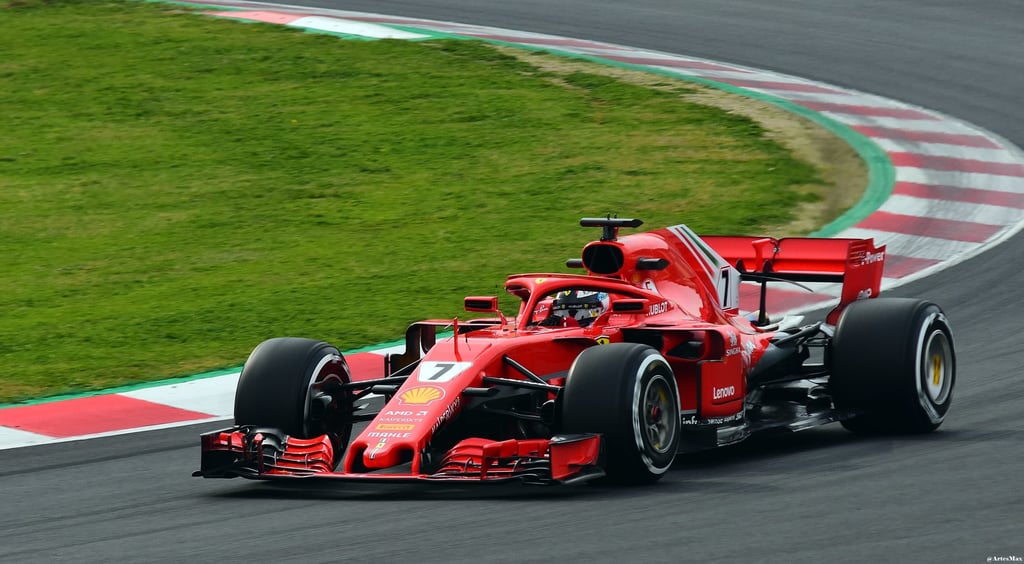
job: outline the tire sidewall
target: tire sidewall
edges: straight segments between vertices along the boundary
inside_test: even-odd
[[[251,425],[278,429],[288,435],[300,438],[311,438],[323,433],[311,426],[310,409],[314,382],[329,376],[337,378],[342,383],[350,381],[350,373],[346,362],[336,347],[324,342],[308,339],[284,337],[267,340],[256,347],[248,358],[240,376],[236,389],[234,413],[236,425]],[[331,441],[347,443],[351,430],[350,424],[334,430]],[[335,400],[342,402],[351,401],[350,395],[346,394]]]
[[[840,317],[830,349],[831,380],[830,384],[837,409],[859,412],[856,416],[843,422],[847,428],[860,432],[925,432],[933,430],[942,423],[951,403],[955,381],[955,351],[949,323],[941,309],[932,302],[903,298],[878,298],[851,304]],[[943,364],[941,397],[935,402],[928,392],[927,348],[932,339],[938,339],[947,345],[948,363]]]
[[[641,362],[638,372],[638,377],[634,378],[634,382],[631,406],[631,426],[633,430],[633,443],[640,460],[648,472],[654,475],[660,475],[667,471],[673,463],[678,445],[680,426],[678,411],[679,400],[674,378],[666,360],[651,349],[653,353],[646,356]],[[651,443],[643,428],[644,423],[643,402],[651,387],[663,383],[671,395],[669,399],[676,408],[673,417],[669,418],[672,429],[670,442],[659,449]]]
[[[562,431],[573,433],[600,433],[603,437],[605,464],[609,479],[618,483],[639,484],[656,481],[670,468],[677,452],[680,433],[678,393],[670,365],[658,351],[649,346],[633,343],[616,343],[592,347],[582,352],[571,366],[562,398]],[[643,428],[643,399],[652,386],[663,385],[669,395],[670,412],[667,417],[673,426],[667,448],[657,449],[650,442]]]
[[[303,379],[303,384],[298,391],[299,400],[302,406],[302,420],[301,424],[305,439],[321,434],[325,430],[314,428],[311,424],[310,412],[314,390],[314,385],[331,378],[341,384],[351,382],[350,372],[346,362],[340,352],[333,346],[323,343],[322,347],[311,354],[308,371]],[[345,398],[336,398],[335,401],[347,399],[348,393]]]
[[[953,341],[948,322],[942,311],[934,305],[920,313],[923,318],[918,326],[920,327],[913,350],[915,371],[913,394],[916,398],[916,407],[920,410],[920,414],[936,427],[942,423],[951,404],[955,382],[955,351],[952,346]],[[942,375],[942,391],[937,402],[928,391],[928,383],[929,375],[927,371],[929,360],[926,356],[927,352],[926,348],[936,338],[945,339],[949,346],[950,364]]]

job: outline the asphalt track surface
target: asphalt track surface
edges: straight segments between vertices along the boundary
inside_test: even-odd
[[[979,257],[889,294],[932,298],[945,308],[956,333],[959,370],[952,411],[939,432],[923,437],[861,439],[833,426],[793,435],[755,439],[740,446],[686,458],[660,483],[650,488],[496,489],[342,488],[282,489],[249,482],[190,479],[198,463],[197,433],[215,426],[195,426],[91,441],[0,451],[0,561],[191,562],[478,562],[988,562],[990,557],[1024,557],[1024,345],[1021,340],[1024,237],[1019,235]],[[1024,115],[1017,110],[1024,87],[1024,4],[1014,0],[971,3],[947,0],[712,0],[544,1],[525,0],[291,1],[296,4],[473,23],[577,37],[700,56],[795,74],[909,102],[973,122],[1024,147]]]

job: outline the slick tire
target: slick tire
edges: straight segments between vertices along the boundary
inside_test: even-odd
[[[831,379],[830,387],[837,410],[858,413],[854,417],[843,420],[842,424],[851,431],[864,434],[912,434],[933,431],[941,425],[951,404],[956,374],[956,364],[952,333],[948,322],[941,309],[933,303],[916,299],[894,298],[878,298],[855,302],[849,305],[839,318],[830,350]]]
[[[605,469],[609,482],[629,485],[648,484],[659,480],[673,463],[680,438],[679,400],[674,375],[667,361],[654,349],[646,345],[631,343],[617,343],[587,348],[576,359],[569,371],[561,399],[561,427],[565,433],[599,433],[603,435]]]
[[[326,343],[314,340],[288,337],[271,339],[263,342],[254,349],[245,363],[236,388],[234,410],[235,424],[278,429],[287,435],[306,439],[328,434],[334,448],[336,463],[351,437],[351,394],[339,386],[350,381],[350,371],[344,358],[336,348]]]

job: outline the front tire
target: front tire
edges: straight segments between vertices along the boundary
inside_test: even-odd
[[[236,388],[234,410],[235,424],[278,429],[287,435],[304,439],[328,435],[334,448],[335,465],[340,459],[351,437],[351,393],[339,387],[351,381],[347,363],[337,348],[324,342],[299,338],[275,338],[263,342],[254,349],[244,366]]]
[[[836,407],[841,410],[849,410],[859,414],[841,422],[847,429],[859,433],[921,433],[933,431],[941,425],[951,404],[956,368],[952,333],[948,321],[940,308],[931,302],[901,298],[878,298],[855,302],[846,308],[838,321],[831,348],[832,375],[830,385]]]
[[[563,431],[569,433],[602,433],[605,450],[605,467],[610,481],[626,484],[643,484],[656,482],[668,469],[674,460],[680,437],[679,401],[674,375],[668,362],[654,349],[646,345],[631,343],[615,343],[586,349],[579,355],[570,369],[561,398],[561,418]]]

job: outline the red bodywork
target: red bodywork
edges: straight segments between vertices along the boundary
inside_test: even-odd
[[[259,429],[233,428],[203,436],[203,476],[292,477],[321,477],[358,480],[429,480],[498,481],[512,477],[539,483],[562,483],[601,475],[601,435],[559,435],[550,414],[536,425],[548,425],[549,434],[454,424],[484,399],[498,396],[505,380],[522,386],[556,410],[559,389],[577,356],[588,347],[617,342],[639,342],[654,345],[670,364],[678,387],[681,416],[700,422],[725,422],[742,418],[748,373],[756,366],[777,332],[741,314],[738,307],[739,281],[782,280],[843,283],[842,298],[827,320],[833,323],[844,306],[855,300],[878,296],[885,248],[874,248],[871,240],[795,238],[699,237],[682,225],[617,238],[618,228],[605,227],[605,237],[584,247],[581,259],[569,263],[586,271],[580,274],[521,274],[508,277],[504,289],[522,301],[515,317],[503,317],[493,297],[466,297],[466,310],[491,313],[483,320],[426,320],[408,328],[406,353],[389,357],[385,377],[409,372],[399,387],[380,379],[366,389],[385,395],[385,404],[343,451],[338,453],[326,436],[309,438],[279,437]],[[555,291],[578,288],[609,295],[609,308],[587,327],[542,324]],[[455,330],[451,336],[438,338],[437,328]]]

